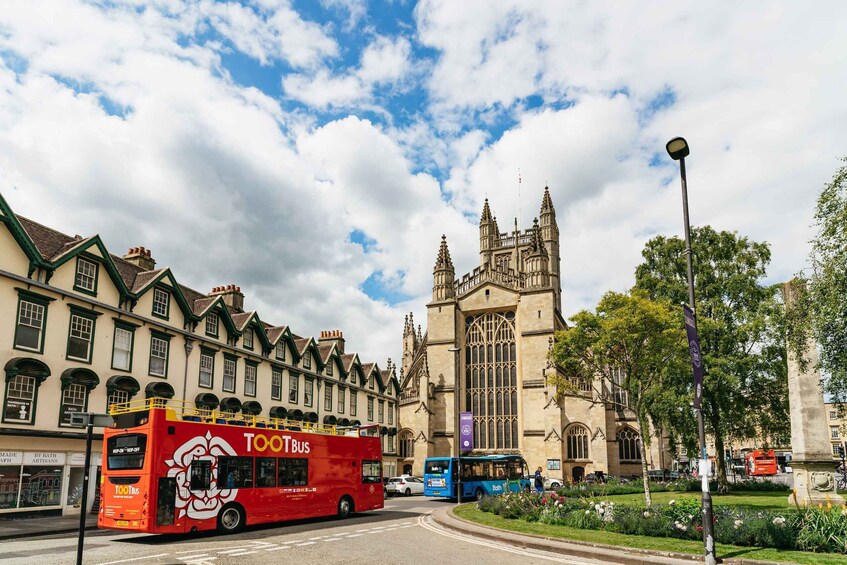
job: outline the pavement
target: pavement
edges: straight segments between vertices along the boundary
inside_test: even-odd
[[[431,515],[434,521],[443,527],[462,534],[507,544],[522,548],[528,548],[561,554],[571,557],[596,560],[624,565],[687,565],[703,562],[703,556],[697,555],[660,551],[655,551],[560,539],[528,534],[520,534],[496,528],[481,525],[461,519],[453,514],[453,504],[436,509]],[[64,533],[76,533],[79,529],[79,516],[70,516],[0,519],[0,541],[18,538],[27,538]],[[770,562],[740,558],[732,558],[721,561],[728,565],[779,565]],[[86,517],[86,530],[97,530],[97,516],[89,513]]]

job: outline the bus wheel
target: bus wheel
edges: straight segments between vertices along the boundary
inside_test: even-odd
[[[220,533],[236,533],[244,527],[245,518],[244,513],[240,506],[233,504],[224,507],[218,517],[217,524],[217,528]]]
[[[338,513],[337,515],[339,519],[345,519],[352,513],[354,509],[353,502],[351,498],[347,496],[343,496],[340,500],[338,504]]]
[[[478,501],[482,499],[484,495],[484,493],[482,489],[481,488],[477,488],[475,492],[475,499]]]

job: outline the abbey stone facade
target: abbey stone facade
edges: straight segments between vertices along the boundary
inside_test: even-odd
[[[486,199],[480,219],[480,265],[458,279],[443,235],[434,268],[432,301],[427,304],[427,327],[424,333],[409,315],[404,329],[401,374],[399,453],[398,469],[421,476],[426,457],[454,455],[456,374],[459,378],[459,412],[472,412],[474,445],[471,455],[521,453],[531,468],[544,467],[544,475],[578,481],[587,473],[598,471],[622,477],[641,475],[640,450],[642,446],[635,417],[627,408],[626,392],[609,382],[596,381],[592,389],[559,394],[552,378],[557,370],[547,359],[556,332],[568,329],[561,313],[561,263],[557,220],[549,189],[545,188],[540,213],[532,228],[520,232],[516,219],[514,231],[502,233]],[[648,455],[648,468],[668,469],[673,461],[662,438],[653,438]]]

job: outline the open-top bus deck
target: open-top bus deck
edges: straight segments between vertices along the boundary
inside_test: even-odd
[[[345,517],[352,512],[383,508],[381,449],[378,426],[348,427],[326,426],[290,420],[244,415],[200,408],[188,402],[155,398],[113,405],[110,410],[116,424],[105,432],[98,527],[152,533],[177,533],[213,529],[232,533],[247,525],[333,515]]]

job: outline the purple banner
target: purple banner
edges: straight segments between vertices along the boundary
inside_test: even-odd
[[[701,400],[704,375],[702,357],[697,332],[695,316],[694,312],[687,306],[683,304],[685,326],[693,369],[695,390],[694,405],[695,409],[699,409],[701,405]]]
[[[473,414],[470,412],[460,412],[460,451],[470,451],[474,449],[473,436]]]

